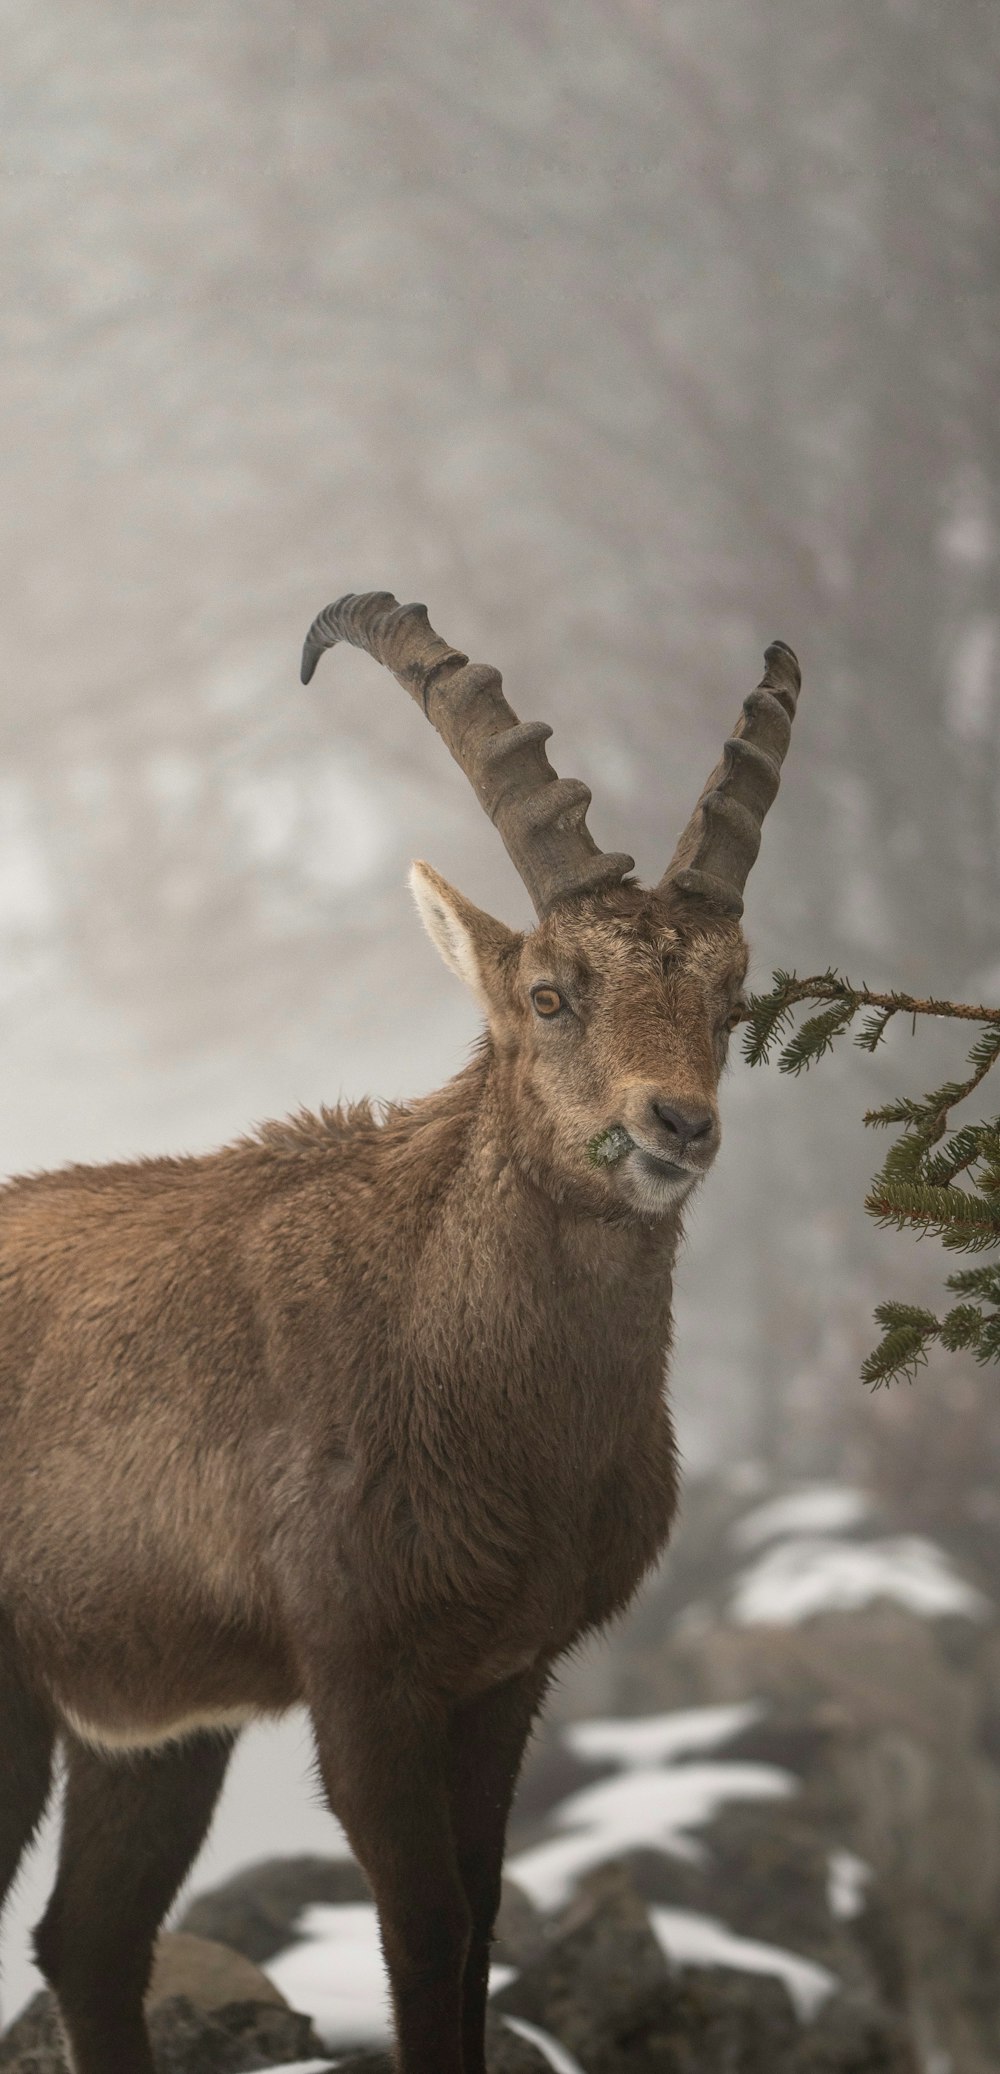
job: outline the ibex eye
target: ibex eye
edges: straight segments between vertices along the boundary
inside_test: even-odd
[[[530,998],[537,1013],[542,1017],[550,1018],[561,1012],[565,1005],[564,999],[557,989],[551,986],[542,984],[532,987]]]

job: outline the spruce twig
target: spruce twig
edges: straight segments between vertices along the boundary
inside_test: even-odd
[[[855,1044],[872,1054],[896,1016],[935,1017],[977,1022],[981,1028],[968,1053],[966,1078],[947,1082],[921,1098],[902,1096],[865,1113],[864,1124],[897,1131],[870,1189],[864,1207],[880,1226],[939,1238],[949,1251],[980,1252],[1000,1247],[1000,1116],[951,1128],[951,1112],[977,1092],[1000,1058],[1000,1009],[858,987],[832,969],[802,980],[794,973],[775,972],[771,992],[749,997],[744,1053],[751,1064],[765,1063],[776,1050],[779,1071],[798,1074],[820,1060],[863,1013]],[[959,1271],[946,1278],[946,1288],[962,1300],[943,1315],[890,1300],[878,1305],[875,1315],[883,1336],[862,1366],[862,1379],[873,1387],[904,1378],[912,1380],[935,1342],[949,1351],[967,1351],[980,1363],[1000,1361],[1000,1267],[1000,1263]],[[818,1010],[796,1024],[796,1011],[807,1002]]]

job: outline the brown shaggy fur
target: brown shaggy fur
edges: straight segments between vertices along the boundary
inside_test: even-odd
[[[77,2074],[152,2074],[141,2008],[155,1932],[204,1835],[238,1723],[303,1701],[311,1710],[324,1786],[374,1886],[391,1980],[402,2074],[482,2074],[485,1985],[507,1814],[522,1750],[556,1658],[624,1605],[665,1542],[675,1505],[675,1453],[663,1390],[681,1202],[717,1149],[716,1088],[746,959],[739,927],[630,888],[569,903],[523,939],[473,907],[423,866],[415,888],[432,935],[482,1001],[488,1030],[471,1064],[445,1089],[407,1107],[305,1115],[209,1156],[81,1168],[16,1181],[0,1193],[0,1898],[45,1804],[54,1739],[67,1749],[68,1797],[59,1878],[36,1941],[40,1962],[58,1996]],[[614,1165],[595,1165],[587,1146],[613,1124],[627,1126],[634,1149]],[[529,990],[543,981],[565,1001],[557,1015],[538,1014]]]

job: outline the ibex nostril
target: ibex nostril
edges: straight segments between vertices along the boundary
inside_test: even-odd
[[[655,1100],[651,1104],[652,1111],[661,1127],[672,1137],[678,1150],[684,1150],[688,1145],[702,1141],[710,1135],[714,1121],[712,1114],[706,1110],[687,1111],[675,1105]]]

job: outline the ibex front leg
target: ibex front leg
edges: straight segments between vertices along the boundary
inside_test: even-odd
[[[507,1823],[524,1749],[549,1676],[547,1667],[510,1680],[483,1694],[454,1712],[450,1726],[449,1790],[459,1867],[472,1917],[471,1938],[463,1990],[464,2074],[485,2074],[485,2022],[492,1938],[501,1896],[501,1875]]]
[[[461,1996],[472,1921],[456,1857],[447,1780],[447,1727],[444,1719],[372,1676],[357,1660],[345,1666],[342,1659],[335,1682],[324,1678],[322,1692],[313,1694],[312,1709],[321,1774],[332,1810],[340,1819],[374,1891],[394,2006],[400,2074],[464,2074]]]

